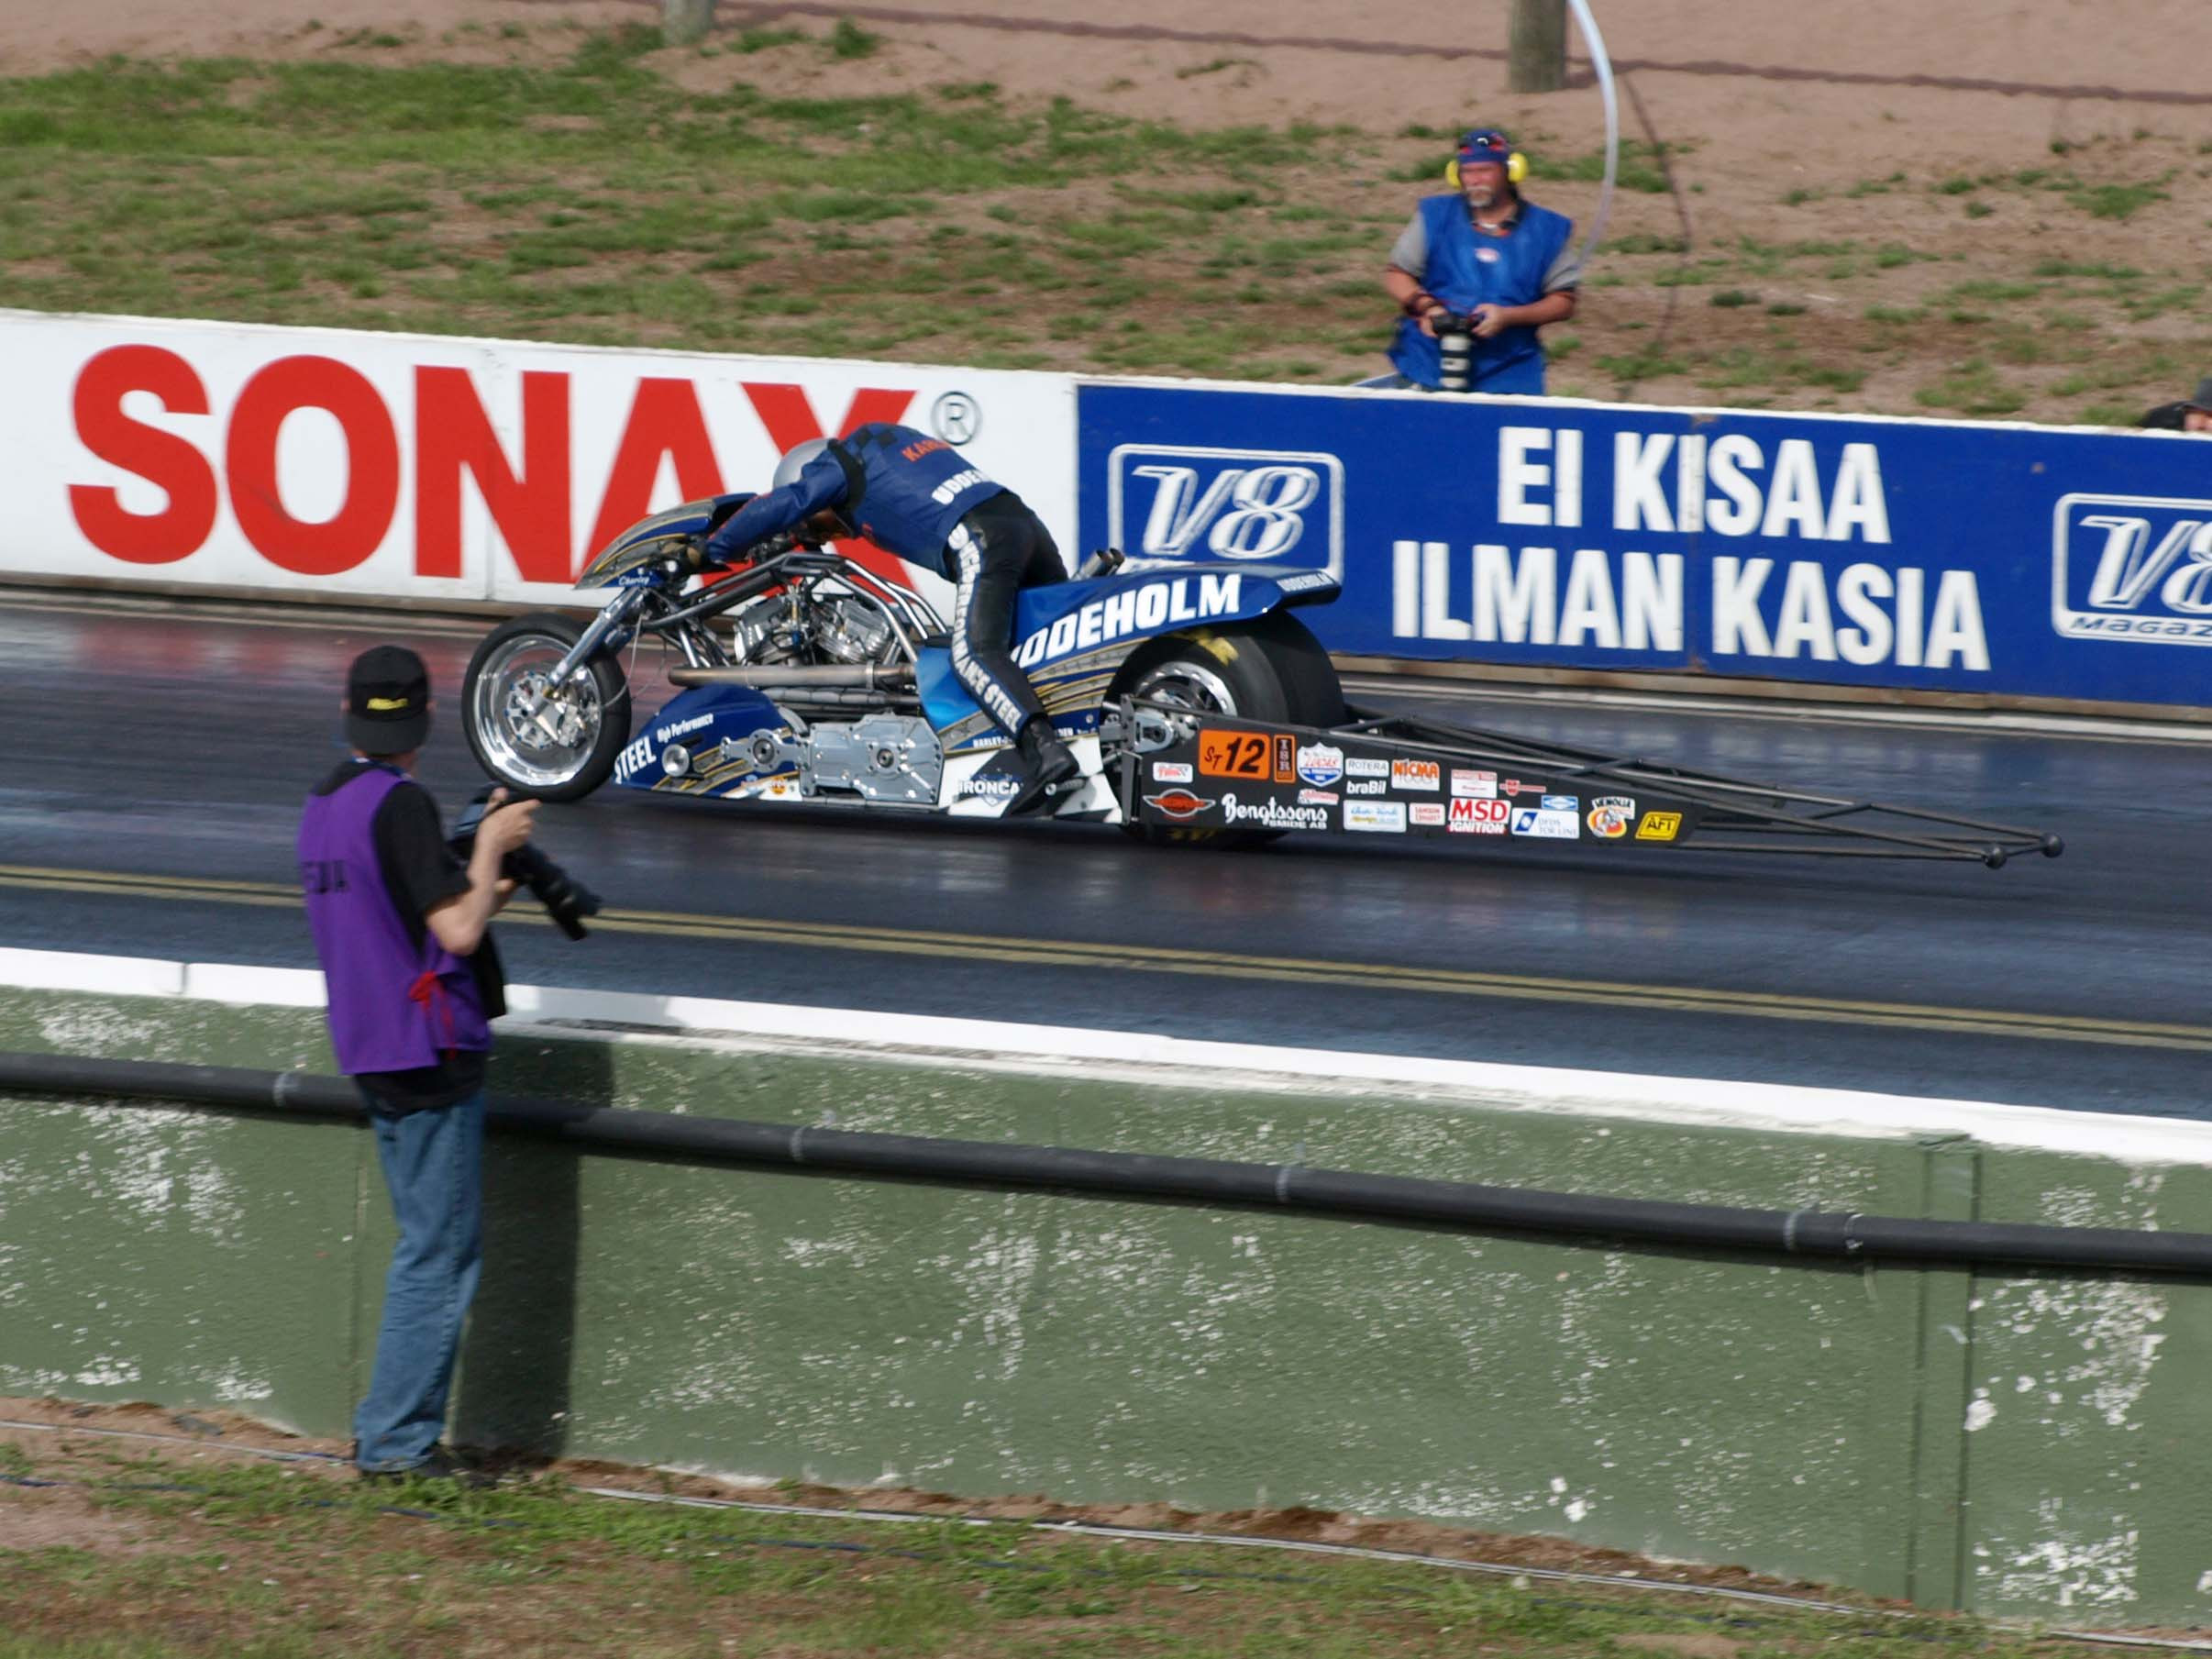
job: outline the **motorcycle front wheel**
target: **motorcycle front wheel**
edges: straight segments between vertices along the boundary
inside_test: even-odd
[[[629,734],[630,705],[627,684],[619,663],[604,653],[592,658],[556,692],[546,693],[552,670],[581,637],[584,625],[562,614],[538,612],[505,622],[483,640],[471,658],[463,680],[463,724],[470,747],[487,775],[513,791],[554,802],[580,800],[606,780]]]

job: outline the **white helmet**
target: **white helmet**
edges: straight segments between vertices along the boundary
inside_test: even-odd
[[[830,441],[824,437],[817,437],[794,446],[780,458],[772,479],[770,488],[777,489],[795,481],[809,462],[828,449]]]

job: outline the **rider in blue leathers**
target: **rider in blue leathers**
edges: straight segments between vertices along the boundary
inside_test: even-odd
[[[912,427],[869,422],[841,439],[811,439],[782,456],[769,490],[744,505],[708,537],[700,551],[700,563],[734,564],[762,538],[797,528],[821,536],[860,536],[909,562],[933,570],[957,585],[949,648],[956,675],[991,720],[1014,740],[1029,773],[1008,813],[1034,811],[1078,776],[1080,765],[1057,735],[1041,699],[1011,655],[1015,595],[1023,589],[1067,581],[1067,572],[1049,531],[1016,494],[987,478],[946,442]]]

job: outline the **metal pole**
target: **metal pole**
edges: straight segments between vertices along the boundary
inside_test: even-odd
[[[662,30],[665,41],[670,45],[690,45],[702,39],[713,26],[714,0],[662,0]]]
[[[1566,0],[1512,0],[1509,48],[1508,90],[1518,94],[1559,91],[1565,83],[1566,34]]]

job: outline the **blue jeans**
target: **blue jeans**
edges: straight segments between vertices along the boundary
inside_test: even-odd
[[[401,1471],[423,1461],[441,1437],[463,1319],[479,1281],[482,1231],[482,1156],[486,1098],[481,1090],[453,1105],[396,1116],[372,1111],[370,1116],[400,1233],[389,1272],[371,1385],[355,1416],[356,1462],[363,1471]]]

